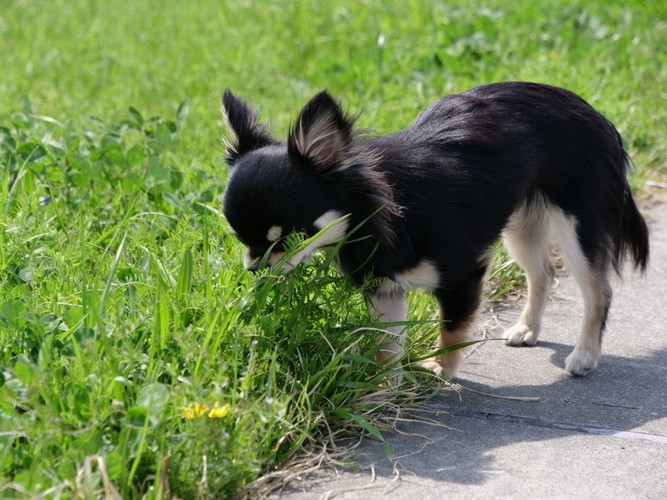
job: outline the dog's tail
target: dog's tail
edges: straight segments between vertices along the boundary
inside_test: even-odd
[[[635,269],[643,273],[646,269],[648,263],[649,253],[649,238],[648,229],[645,221],[639,211],[631,193],[630,187],[626,180],[625,187],[625,197],[624,209],[622,217],[619,237],[615,246],[615,260],[617,267],[621,263],[625,256],[630,256],[634,262]],[[625,162],[626,169],[632,166],[630,158],[626,155]]]

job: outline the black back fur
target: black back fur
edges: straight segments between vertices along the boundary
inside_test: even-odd
[[[354,136],[353,121],[326,92],[318,94],[302,109],[285,145],[274,140],[245,103],[226,91],[223,105],[234,136],[227,152],[232,171],[223,201],[226,218],[255,257],[268,248],[267,229],[275,224],[312,235],[314,219],[331,209],[350,216],[350,228],[368,220],[353,238],[370,237],[344,245],[340,254],[341,266],[360,284],[367,274],[391,278],[425,258],[436,263],[441,275],[440,287],[453,289],[485,272],[484,256],[515,211],[524,204],[545,202],[576,218],[578,240],[587,259],[593,264],[606,254],[618,269],[627,253],[638,268],[645,269],[648,257],[648,232],[632,198],[626,178],[628,159],[616,129],[586,102],[569,91],[540,84],[514,82],[488,85],[441,99],[418,116],[406,130],[380,137]]]

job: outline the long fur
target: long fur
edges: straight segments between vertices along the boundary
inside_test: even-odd
[[[327,92],[319,93],[303,108],[284,145],[271,138],[245,103],[227,91],[223,104],[234,142],[227,148],[232,173],[225,193],[224,212],[231,225],[256,258],[270,246],[264,237],[274,224],[289,231],[314,232],[313,221],[329,210],[350,215],[348,228],[362,227],[340,251],[340,266],[360,285],[368,275],[393,281],[394,286],[367,292],[378,297],[388,289],[395,306],[404,301],[401,275],[422,275],[425,261],[437,274],[435,294],[443,312],[443,345],[447,345],[447,333],[461,339],[477,307],[489,249],[515,215],[534,213],[532,221],[561,221],[565,243],[571,246],[575,264],[580,261],[582,290],[596,300],[597,316],[586,320],[597,333],[583,332],[577,350],[601,334],[612,292],[606,292],[606,274],[609,267],[619,268],[628,255],[639,270],[645,270],[649,254],[648,231],[632,197],[626,176],[629,160],[615,127],[581,98],[563,89],[534,83],[512,82],[482,86],[435,102],[402,131],[379,137],[357,136],[353,129],[353,121]],[[569,363],[568,369],[577,376],[594,367],[598,360],[584,361],[584,355]],[[515,241],[530,243],[530,233],[523,230],[515,234]],[[585,280],[605,288],[604,294],[585,289]],[[538,337],[520,334],[513,337],[530,343]],[[546,278],[534,277],[535,286],[547,286]],[[543,295],[534,294],[536,303],[544,302]],[[520,325],[521,332],[531,325]]]

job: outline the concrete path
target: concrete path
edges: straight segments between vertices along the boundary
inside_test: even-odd
[[[444,390],[428,406],[437,412],[434,419],[454,430],[423,424],[405,424],[385,436],[395,457],[390,461],[382,443],[367,438],[353,455],[358,468],[308,477],[278,494],[284,499],[331,498],[367,499],[372,498],[410,499],[473,498],[667,498],[667,205],[649,206],[644,212],[651,230],[651,262],[645,278],[631,274],[629,265],[623,280],[614,281],[614,299],[603,343],[603,357],[596,371],[583,378],[571,378],[564,373],[564,360],[570,352],[581,323],[583,307],[577,286],[569,275],[561,274],[546,311],[541,339],[535,348],[510,348],[502,342],[488,342],[469,358],[459,377],[460,390]],[[492,334],[497,337],[518,317],[523,301],[510,306],[496,308],[483,319],[499,321]],[[484,396],[480,392],[501,396],[540,398],[531,402]]]

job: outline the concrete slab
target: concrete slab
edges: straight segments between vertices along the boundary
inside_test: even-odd
[[[561,275],[547,307],[541,339],[534,348],[509,348],[502,342],[487,342],[470,356],[457,381],[460,387],[443,391],[428,404],[438,422],[456,429],[452,431],[426,424],[405,424],[385,436],[394,456],[388,458],[383,444],[370,439],[364,440],[353,457],[358,469],[325,473],[308,477],[279,494],[279,498],[296,499],[331,497],[360,499],[386,497],[399,499],[500,497],[507,498],[667,498],[667,241],[667,205],[656,205],[645,210],[651,231],[651,261],[645,278],[626,271],[623,281],[615,280],[613,303],[603,344],[603,357],[596,371],[583,378],[570,378],[562,368],[580,328],[583,307],[577,286],[568,274]],[[494,307],[482,320],[498,322],[490,334],[500,337],[504,328],[511,326],[521,310],[522,300],[514,304]],[[540,401],[518,401],[501,397],[534,397]]]

